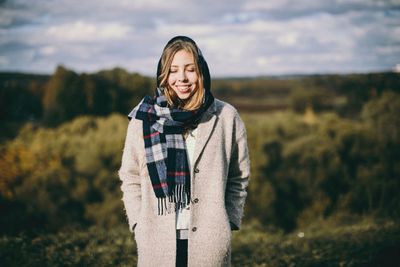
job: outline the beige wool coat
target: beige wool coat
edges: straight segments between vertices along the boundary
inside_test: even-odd
[[[214,103],[205,111],[199,124],[191,173],[191,195],[188,246],[188,267],[206,267],[231,266],[231,223],[234,230],[238,230],[241,225],[250,169],[246,132],[244,124],[235,108],[225,102],[215,99]],[[138,267],[174,267],[176,259],[176,214],[157,215],[157,201],[151,183],[146,164],[143,138],[142,133],[142,121],[132,118],[128,127],[119,175],[122,182],[121,189],[123,193],[123,200],[130,229],[134,234],[138,251]]]

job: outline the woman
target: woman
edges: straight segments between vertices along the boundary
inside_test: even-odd
[[[157,70],[157,88],[155,97],[146,97],[131,112],[119,175],[122,182],[123,200],[130,228],[134,232],[138,251],[138,266],[155,266],[159,267],[180,266],[230,266],[231,230],[239,230],[245,201],[249,174],[249,161],[245,127],[236,110],[230,105],[214,98],[210,91],[210,76],[208,66],[195,42],[188,37],[178,36],[169,41],[163,51]]]

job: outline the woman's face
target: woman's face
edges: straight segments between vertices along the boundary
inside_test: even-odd
[[[169,86],[173,89],[180,99],[184,100],[189,98],[195,91],[197,89],[198,77],[194,60],[193,55],[185,50],[179,50],[174,56],[171,64],[170,71],[168,78],[168,82]]]

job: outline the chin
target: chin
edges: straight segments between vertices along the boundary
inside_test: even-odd
[[[178,94],[179,99],[183,100],[187,100],[190,96],[190,94],[180,95]]]

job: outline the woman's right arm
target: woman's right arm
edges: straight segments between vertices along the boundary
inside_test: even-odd
[[[132,233],[136,226],[141,205],[141,192],[140,165],[138,153],[139,149],[138,148],[139,134],[142,133],[140,125],[134,118],[129,122],[123,151],[121,167],[118,172],[120,180],[122,181],[121,188],[123,195],[122,200],[124,204],[129,225],[129,229]]]

